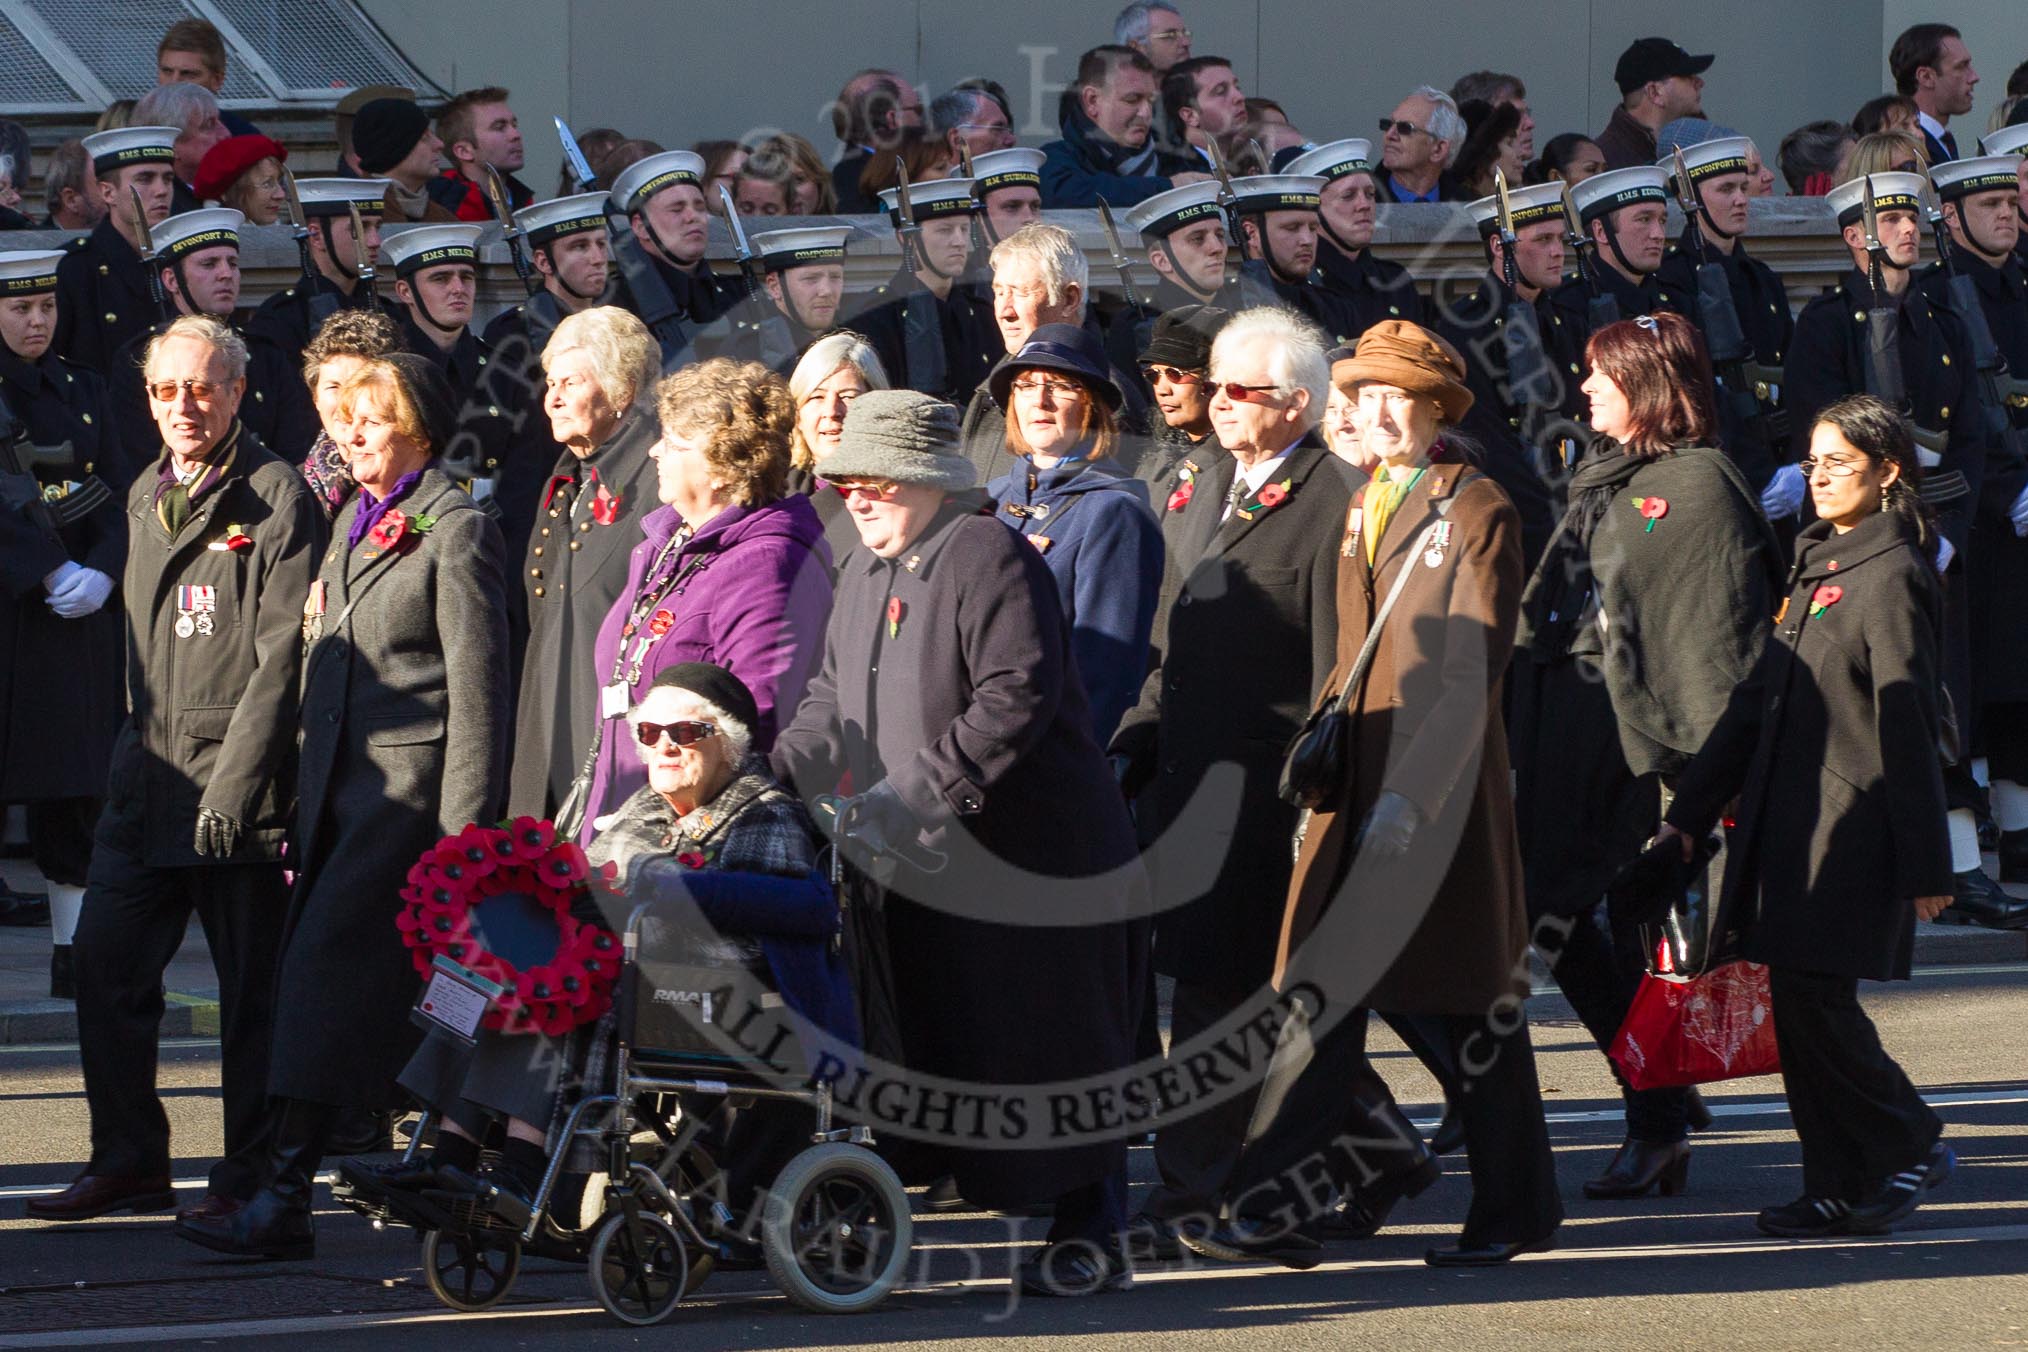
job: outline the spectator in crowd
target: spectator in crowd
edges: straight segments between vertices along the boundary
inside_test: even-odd
[[[301,378],[308,384],[320,427],[301,463],[302,474],[329,519],[336,516],[357,486],[350,469],[347,447],[350,429],[341,395],[350,379],[370,362],[401,350],[400,336],[392,320],[383,312],[366,310],[340,310],[325,323],[303,353]]]
[[[1473,200],[1493,192],[1496,172],[1501,170],[1508,185],[1520,185],[1527,163],[1521,152],[1519,136],[1520,114],[1513,105],[1497,105],[1475,100],[1459,108],[1467,127],[1467,133],[1452,166],[1452,172],[1461,190]]]
[[[1041,326],[994,370],[988,387],[1007,412],[1005,440],[1017,464],[986,487],[1003,520],[1040,552],[1055,582],[1070,631],[1070,651],[1087,695],[1093,740],[1104,746],[1138,695],[1146,670],[1149,635],[1162,573],[1163,545],[1144,482],[1130,475],[1116,457],[1120,438],[1114,414],[1123,399],[1097,337],[1079,326],[1059,324]]]
[[[611,184],[628,168],[644,159],[668,153],[660,143],[644,138],[632,138],[619,141],[590,163],[599,182]]]
[[[1332,453],[1357,473],[1357,482],[1364,482],[1378,463],[1378,458],[1365,451],[1358,422],[1356,401],[1345,393],[1334,383],[1326,404],[1324,417],[1319,426],[1319,434]],[[1339,348],[1334,352],[1347,353],[1347,349]]]
[[[1205,168],[1213,167],[1207,142],[1214,140],[1229,162],[1248,121],[1247,101],[1229,59],[1205,55],[1180,61],[1161,76],[1162,142],[1166,150],[1184,155],[1194,150]],[[1267,166],[1260,166],[1255,172],[1268,173]]]
[[[834,186],[813,144],[793,133],[779,132],[749,146],[749,154],[736,176],[735,199],[742,214],[804,216],[829,215],[839,211]]]
[[[872,210],[880,210],[884,194],[890,193],[898,186],[900,175],[896,165],[906,168],[911,184],[952,177],[961,172],[959,159],[945,141],[910,128],[901,133],[889,153],[876,155],[866,163],[859,180],[859,192],[876,205]],[[772,203],[771,195],[756,200],[762,203]]]
[[[1942,163],[1960,157],[1956,139],[1949,127],[1950,118],[1970,112],[1979,78],[1958,28],[1942,23],[1918,23],[1898,34],[1889,51],[1888,62],[1897,93],[1912,100],[1917,107],[1916,121],[1923,138],[1927,164]]]
[[[199,85],[221,99],[227,72],[227,51],[221,32],[210,21],[193,17],[175,21],[161,38],[156,56],[157,84],[188,83]],[[256,134],[258,129],[243,117],[222,109],[219,115],[230,136]]]
[[[155,1086],[164,971],[185,939],[193,911],[202,918],[220,987],[225,1147],[192,1214],[219,1215],[252,1196],[264,1181],[264,1117],[276,964],[289,904],[281,851],[290,826],[303,612],[323,547],[326,523],[294,469],[266,450],[236,419],[248,356],[240,338],[216,318],[186,315],[152,343],[145,369],[162,451],[134,480],[125,504],[133,531],[153,534],[156,544],[128,549],[121,589],[128,609],[127,705],[150,716],[129,720],[115,744],[75,943],[80,1051],[91,1118],[91,1158],[70,1188],[27,1202],[37,1220],[84,1220],[122,1210],[160,1210],[177,1204],[170,1182],[170,1129]],[[241,523],[245,546],[227,546],[228,523]]]
[[[874,199],[860,195],[859,178],[873,157],[890,152],[905,129],[924,130],[924,109],[918,92],[897,72],[876,67],[857,71],[841,89],[830,110],[833,132],[844,148],[831,173],[835,210],[849,214],[864,214],[875,210]],[[712,166],[714,175],[722,171]]]
[[[1883,131],[1912,131],[1917,129],[1919,110],[1913,98],[1899,94],[1884,94],[1869,100],[1859,108],[1851,120],[1850,126],[1856,135],[1863,136]]]
[[[338,146],[337,177],[366,178],[356,160],[353,145],[353,132],[358,112],[368,104],[379,99],[392,98],[415,101],[415,92],[405,87],[389,85],[370,85],[354,88],[341,98],[335,107],[334,134]]]
[[[1205,179],[1200,158],[1173,155],[1158,147],[1151,132],[1157,101],[1157,74],[1147,57],[1125,46],[1101,46],[1084,53],[1063,109],[1062,138],[1044,146],[1043,193],[1045,207],[1095,207],[1102,196],[1115,208],[1133,205],[1154,194]]]
[[[1529,106],[1526,88],[1520,78],[1507,73],[1481,70],[1460,77],[1448,92],[1461,111],[1467,102],[1477,100],[1496,106],[1513,106],[1519,115],[1517,130],[1517,153],[1523,163],[1532,160],[1536,153],[1534,134],[1536,123]]]
[[[1376,176],[1384,201],[1400,203],[1466,200],[1467,195],[1448,170],[1466,135],[1465,122],[1448,94],[1429,86],[1420,86],[1400,102],[1390,115],[1381,119],[1382,143],[1381,167]]]
[[[1897,410],[1864,395],[1832,402],[1814,415],[1808,462],[1817,519],[1801,536],[1782,615],[1758,665],[1682,776],[1660,839],[1679,841],[1686,857],[1722,815],[1735,818],[1720,904],[1755,919],[1746,932],[1745,955],[1767,965],[1783,1082],[1802,1153],[1801,1196],[1759,1212],[1755,1225],[1770,1236],[1807,1238],[1887,1232],[1954,1170],[1942,1123],[1887,1052],[1856,998],[1858,980],[1907,980],[1917,920],[1931,920],[1953,904],[1937,745],[1944,601],[1935,566],[1936,536],[1918,494],[1922,474],[1906,419]]]
[[[1189,303],[1165,310],[1152,325],[1149,341],[1136,358],[1152,394],[1152,447],[1141,475],[1152,483],[1151,503],[1158,503],[1166,543],[1173,558],[1177,543],[1169,538],[1172,512],[1168,506],[1172,494],[1226,455],[1214,436],[1210,413],[1209,362],[1212,342],[1231,316],[1230,312],[1209,304]],[[1185,475],[1183,461],[1194,461]]]
[[[1845,161],[1842,177],[1845,182],[1869,173],[1898,172],[1926,173],[1929,167],[1925,142],[1916,130],[1884,131],[1858,138]]]
[[[1189,59],[1192,53],[1192,35],[1179,11],[1168,4],[1137,0],[1122,9],[1115,19],[1113,40],[1116,45],[1130,48],[1146,58],[1157,76],[1164,75],[1180,62]]]
[[[62,143],[52,151],[44,175],[45,205],[48,213],[43,222],[44,228],[88,232],[106,214],[106,202],[98,191],[91,158],[80,140],[72,139]]]
[[[808,496],[824,529],[834,569],[842,569],[860,541],[845,501],[823,477],[823,462],[842,442],[844,423],[853,401],[868,391],[891,388],[877,352],[857,334],[839,331],[816,340],[798,361],[787,385],[795,417],[791,446],[790,489]]]
[[[94,131],[99,132],[126,128],[133,123],[132,113],[137,101],[131,98],[113,99],[95,120]]]
[[[367,103],[356,115],[353,131],[354,158],[364,176],[390,180],[384,200],[386,223],[459,221],[458,209],[446,203],[432,187],[441,177],[444,144],[432,128],[427,114],[413,101],[390,98]],[[493,219],[490,205],[486,219]]]
[[[1524,176],[1528,183],[1560,182],[1573,185],[1606,169],[1604,153],[1592,139],[1580,133],[1562,133],[1550,139],[1544,146],[1542,155],[1527,166]]]
[[[83,140],[106,212],[83,243],[69,250],[59,267],[56,350],[63,358],[103,374],[111,372],[113,356],[157,317],[142,251],[149,243],[143,232],[170,216],[176,181],[173,169],[175,128],[139,126],[92,134]]]
[[[747,688],[753,705],[746,723],[753,749],[764,754],[796,707],[820,657],[831,598],[832,557],[810,499],[788,488],[793,409],[783,380],[757,364],[714,358],[664,377],[654,393],[662,432],[650,453],[656,465],[658,505],[640,519],[644,540],[633,548],[626,585],[598,631],[593,672],[604,688],[625,684],[630,706],[641,702],[660,671],[680,663],[707,662],[726,669]],[[647,782],[646,770],[628,745],[630,728],[621,719],[601,717],[595,767],[581,837],[589,844],[599,819],[616,810]]]
[[[134,112],[135,125],[176,127],[173,162],[175,192],[171,210],[179,213],[197,208],[203,200],[191,189],[205,154],[230,134],[220,120],[217,102],[208,89],[196,84],[176,83],[160,85],[136,101]]]
[[[1774,192],[1774,173],[1768,166],[1756,142],[1749,139],[1748,144],[1747,194],[1751,197],[1771,196]]]
[[[1664,125],[1679,118],[1702,116],[1703,74],[1716,59],[1710,54],[1694,56],[1667,38],[1639,38],[1622,53],[1615,66],[1615,80],[1622,97],[1604,130],[1592,139],[1604,154],[1607,170],[1652,165],[1658,157],[1656,134]]]
[[[602,183],[611,184],[613,174],[604,165],[605,158],[627,138],[615,128],[598,127],[587,129],[577,137],[578,145],[597,180]],[[560,167],[557,196],[568,195],[581,187],[576,180],[574,168],[567,162]]]
[[[1778,148],[1777,162],[1789,191],[1794,196],[1823,196],[1844,177],[1844,166],[1857,138],[1848,124],[1829,120],[1821,120],[1805,124],[1786,135]]]
[[[1016,140],[1010,116],[1004,104],[985,89],[974,86],[960,86],[939,94],[929,107],[927,129],[930,136],[944,145],[954,161],[962,162],[965,152],[974,157],[1014,146]]]
[[[250,224],[265,225],[277,223],[287,210],[287,195],[281,172],[288,153],[285,146],[261,134],[229,137],[212,147],[201,162],[193,186],[197,198],[242,212]]]
[[[21,230],[34,228],[34,222],[19,209],[22,203],[22,195],[15,183],[17,161],[12,155],[0,154],[0,230]]]
[[[721,140],[708,140],[695,143],[690,149],[706,162],[702,185],[708,210],[715,214],[724,214],[717,187],[722,183],[730,189],[747,157],[746,148],[739,141]],[[840,202],[847,200],[840,194]]]
[[[525,165],[525,148],[517,117],[509,102],[511,92],[498,86],[461,91],[438,110],[434,131],[450,164],[430,185],[431,195],[460,221],[484,223],[496,219],[486,194],[485,166],[490,165],[503,175],[511,209],[519,210],[535,201],[533,191],[514,175]],[[355,153],[357,149],[357,127],[355,123]]]

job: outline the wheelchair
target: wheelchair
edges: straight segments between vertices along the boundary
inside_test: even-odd
[[[381,1227],[397,1223],[420,1233],[424,1276],[432,1293],[451,1309],[476,1313],[498,1305],[514,1286],[523,1254],[585,1265],[593,1295],[614,1318],[636,1327],[660,1323],[716,1266],[715,1240],[737,1222],[724,1200],[723,1174],[698,1137],[695,1103],[713,1100],[739,1105],[771,1100],[806,1104],[815,1114],[808,1145],[790,1159],[761,1194],[756,1237],[772,1284],[801,1308],[818,1313],[855,1313],[876,1307],[903,1279],[912,1245],[911,1205],[900,1178],[873,1150],[868,1128],[838,1124],[828,1082],[789,1084],[779,1033],[763,1059],[728,1033],[727,1010],[770,1012],[783,1029],[782,1002],[756,952],[699,951],[688,936],[670,945],[652,900],[633,907],[622,936],[623,967],[614,996],[618,1042],[604,1073],[571,1108],[537,1190],[523,1211],[517,1198],[398,1190],[363,1191],[341,1181],[333,1197]],[[555,1213],[566,1163],[579,1143],[590,1142],[604,1158],[603,1204],[588,1224]],[[430,1124],[427,1113],[406,1147],[412,1161]]]

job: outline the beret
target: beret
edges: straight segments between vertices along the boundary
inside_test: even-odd
[[[285,163],[288,155],[287,148],[272,138],[259,134],[246,134],[229,137],[215,144],[201,159],[192,188],[195,195],[202,201],[218,201],[242,175],[263,159],[272,158]]]

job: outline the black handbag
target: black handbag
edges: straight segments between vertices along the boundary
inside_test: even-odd
[[[1437,518],[1419,535],[1369,627],[1353,667],[1338,693],[1315,707],[1287,750],[1277,788],[1281,799],[1306,811],[1316,811],[1338,796],[1346,784],[1350,766],[1350,716],[1345,709],[1346,701],[1358,693],[1375,654],[1382,629],[1413,571],[1414,560],[1424,552],[1449,508],[1449,497],[1437,502]]]

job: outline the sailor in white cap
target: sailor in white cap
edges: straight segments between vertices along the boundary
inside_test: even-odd
[[[1851,263],[1836,284],[1802,308],[1786,365],[1787,395],[1796,445],[1807,446],[1818,411],[1840,399],[1855,394],[1900,395],[1900,410],[1910,423],[1923,473],[1918,491],[1936,515],[1946,593],[1942,673],[1962,720],[1971,716],[1969,617],[1965,603],[1969,576],[1964,558],[1983,485],[1988,435],[1981,419],[1975,357],[1963,322],[1955,313],[1935,305],[1911,279],[1921,255],[1922,199],[1930,185],[1921,173],[1894,171],[1858,177],[1833,189],[1825,198],[1838,221]],[[1978,923],[2009,924],[2017,907],[1982,870],[1976,823],[1980,797],[1965,758],[1945,770],[1954,880],[1954,918]],[[1869,251],[1868,189],[1871,193],[1874,251]],[[1890,390],[1896,372],[1902,389]]]
[[[904,218],[899,187],[878,194],[905,252],[896,274],[875,290],[850,325],[872,343],[893,387],[912,389],[954,402],[968,399],[1006,352],[987,290],[962,281],[972,249],[972,227],[977,204],[970,178],[944,178],[911,184],[907,197],[908,220]]]
[[[706,166],[702,157],[690,151],[669,151],[645,157],[628,166],[613,182],[610,204],[626,218],[643,251],[654,262],[678,309],[692,326],[707,324],[728,310],[744,293],[737,277],[717,277],[705,256],[711,215],[702,189]]]
[[[1277,304],[1293,308],[1318,324],[1336,345],[1350,341],[1351,310],[1309,283],[1317,255],[1319,193],[1325,180],[1319,175],[1261,174],[1232,179],[1233,198],[1228,209],[1238,229],[1242,261],[1238,281],[1238,308]]]
[[[1570,192],[1585,236],[1588,274],[1563,285],[1552,297],[1556,322],[1574,333],[1573,347],[1581,353],[1593,330],[1593,295],[1613,300],[1620,320],[1664,310],[1686,313],[1675,292],[1660,283],[1655,274],[1667,253],[1668,176],[1658,167],[1638,166],[1595,175],[1575,185]],[[1572,408],[1583,407],[1575,382],[1571,382]]]
[[[323,322],[340,308],[390,308],[362,278],[377,262],[388,183],[386,179],[319,178],[295,181],[309,230],[308,246],[312,271],[289,288],[267,297],[247,322],[250,344],[272,346],[285,367],[299,370],[302,353]],[[274,447],[282,454],[299,453],[313,443],[321,426],[307,388],[300,380],[278,397],[282,405]],[[355,208],[359,214],[361,239],[354,240],[351,218]]]
[[[1324,181],[1319,191],[1319,235],[1312,283],[1350,312],[1350,330],[1343,341],[1352,342],[1372,324],[1392,318],[1424,323],[1425,305],[1409,272],[1402,265],[1376,257],[1370,248],[1380,199],[1375,173],[1378,163],[1370,142],[1362,138],[1348,138],[1309,148],[1282,166],[1285,174],[1320,176]]]
[[[2015,252],[2025,267],[2028,267],[2028,122],[2019,122],[1999,129],[1982,138],[1981,151],[1983,155],[2008,155],[2017,157],[2017,174],[2019,185],[2018,210],[2022,226]]]
[[[1213,303],[1228,284],[1227,267],[1232,245],[1227,233],[1225,216],[1218,202],[1220,188],[1216,182],[1198,182],[1152,195],[1125,211],[1120,224],[1140,237],[1148,262],[1158,277],[1149,307],[1160,314],[1183,305]]]
[[[57,356],[59,251],[0,252],[0,405],[11,413],[23,435],[0,470],[0,552],[10,583],[0,593],[0,733],[0,802],[24,804],[29,845],[48,894],[0,893],[0,924],[53,927],[50,994],[67,1000],[75,995],[71,942],[80,912],[93,835],[126,696],[121,678],[123,637],[120,606],[106,607],[125,552],[127,531],[120,489],[133,472],[133,463],[115,448],[104,383],[95,373]]]
[[[1040,149],[1016,147],[981,153],[972,160],[972,189],[980,208],[977,221],[984,244],[988,249],[1026,225],[1041,219],[1041,167],[1045,157]]]
[[[517,390],[494,367],[492,349],[469,328],[477,292],[478,244],[482,226],[464,223],[415,225],[390,234],[381,248],[382,263],[393,272],[398,325],[405,348],[438,366],[453,392],[457,414],[457,434],[435,449],[454,478],[473,483],[481,500],[493,494],[495,476],[510,453],[516,421],[511,411],[523,406],[529,394]]]
[[[844,296],[846,243],[852,231],[847,225],[776,230],[753,235],[750,241],[763,275],[763,286],[768,303],[766,314],[757,314],[751,305],[743,303],[733,311],[733,332],[726,354],[760,361],[785,375],[803,350],[836,323]]]
[[[110,370],[113,356],[125,342],[160,318],[142,256],[149,244],[145,231],[170,215],[174,185],[174,143],[182,131],[176,127],[138,126],[97,133],[83,139],[107,211],[89,235],[70,244],[70,254],[59,267],[59,326],[55,349],[66,358],[103,374]],[[141,221],[135,219],[137,197]]]

